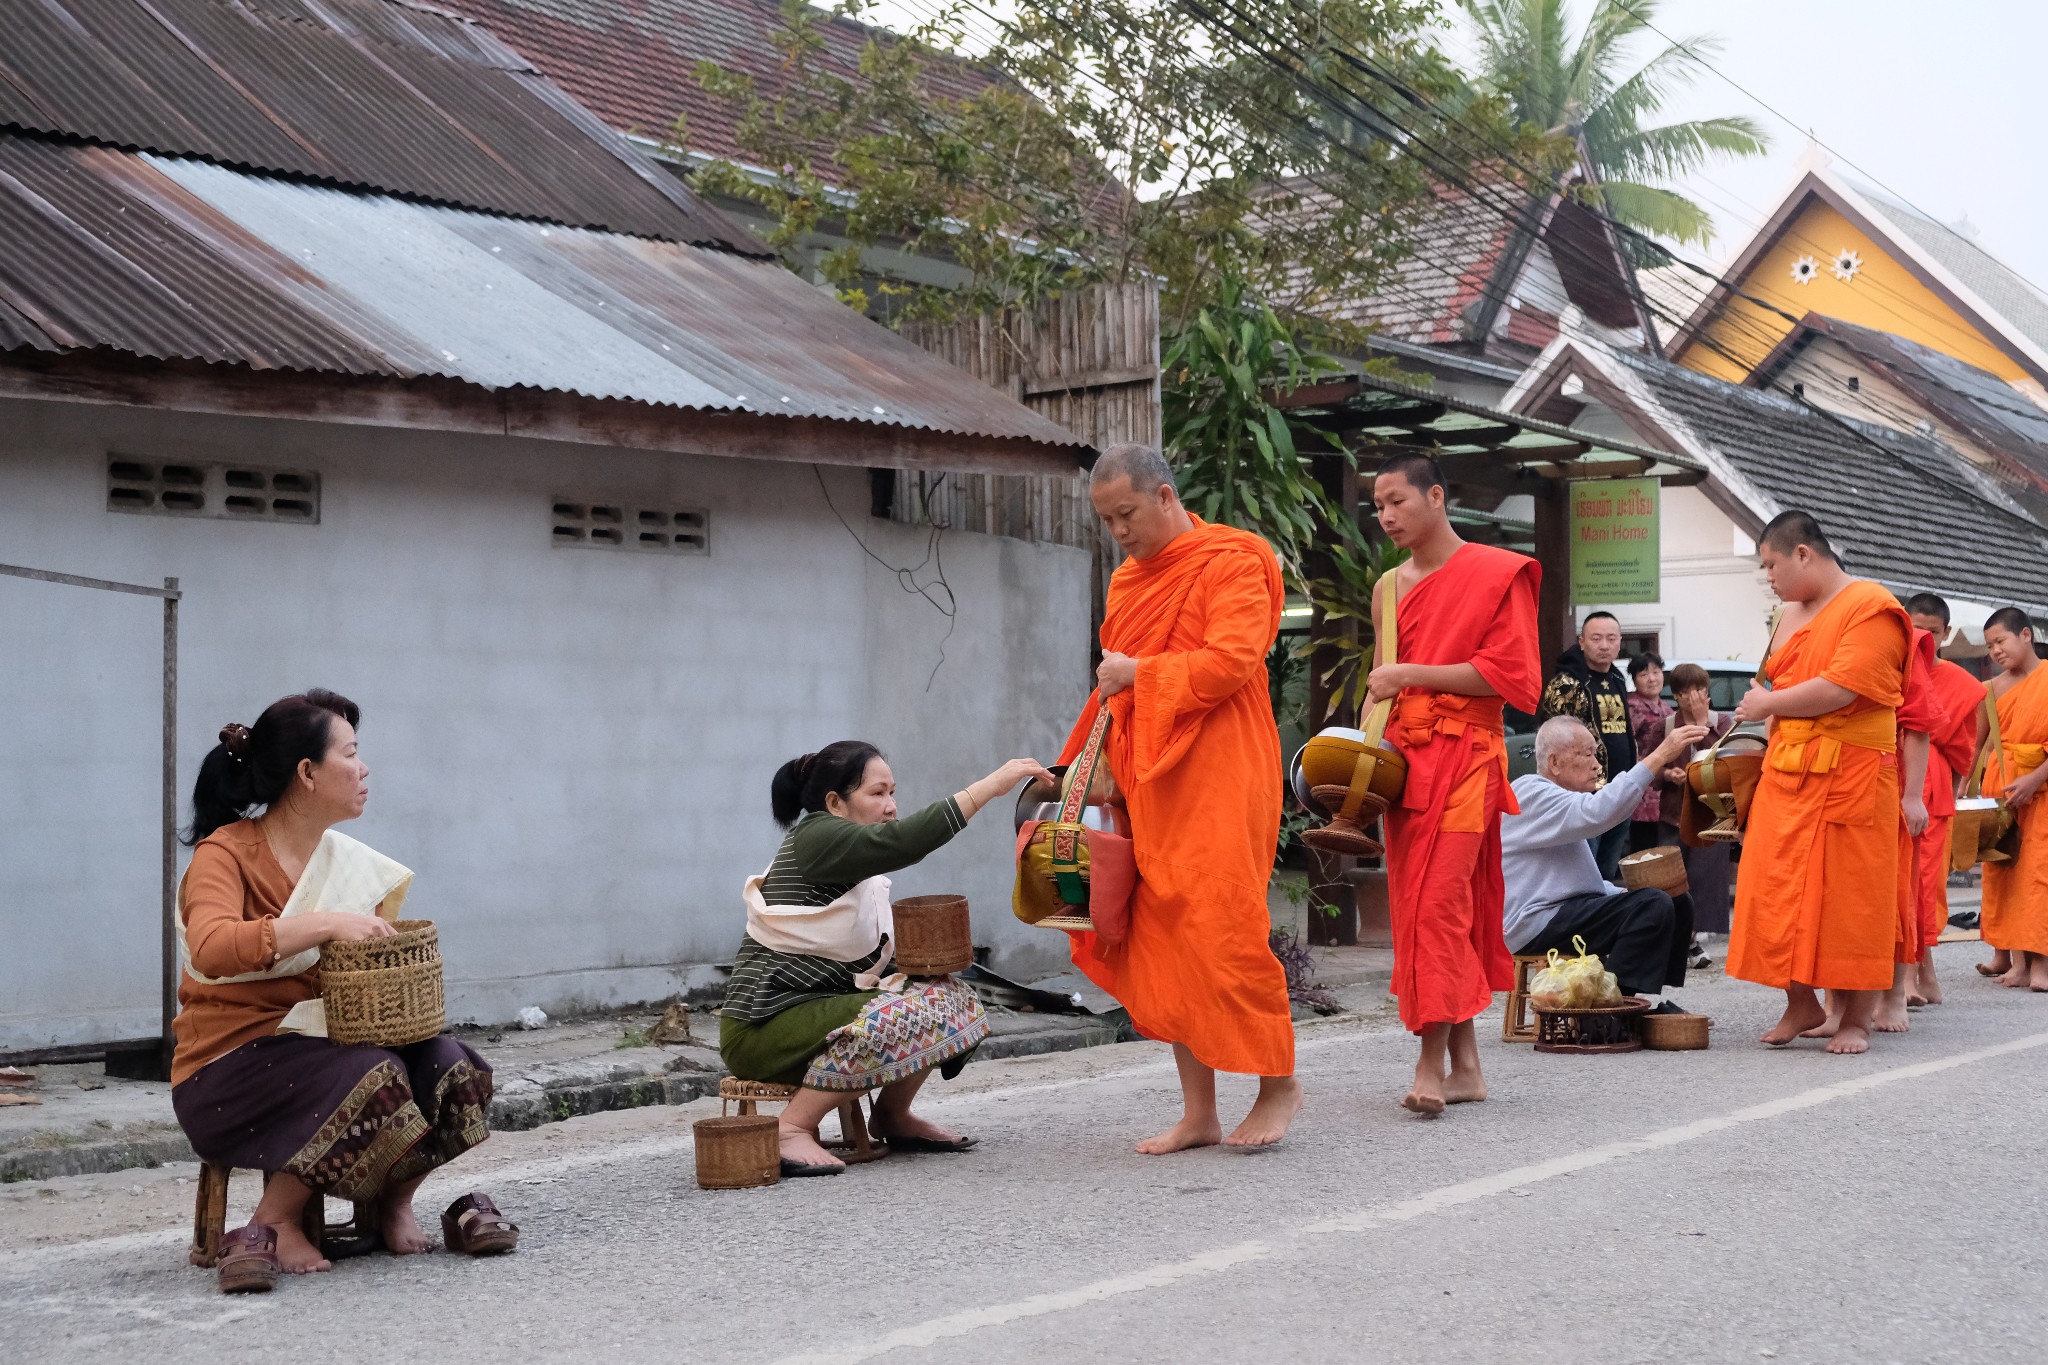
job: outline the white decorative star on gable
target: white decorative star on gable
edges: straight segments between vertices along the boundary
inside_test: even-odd
[[[1818,275],[1819,265],[1815,258],[1810,255],[1803,255],[1791,265],[1790,273],[1793,281],[1802,286],[1811,282]]]
[[[1844,248],[1836,253],[1832,265],[1832,275],[1844,283],[1851,282],[1860,271],[1862,263],[1859,253],[1853,250]]]

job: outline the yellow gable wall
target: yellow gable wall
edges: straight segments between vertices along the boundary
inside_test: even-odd
[[[1742,290],[1799,319],[1810,311],[1908,338],[2012,381],[2026,379],[2026,372],[1901,264],[1834,209],[1815,199],[1808,202],[1777,241],[1738,282]],[[1742,382],[1792,328],[1792,322],[1743,298],[1733,298],[1677,359],[1690,368],[1733,382]],[[1837,281],[1830,267],[1837,251],[1846,249],[1859,253],[1862,266],[1850,282]],[[1804,286],[1792,278],[1793,263],[1810,254],[1818,264],[1818,273]]]

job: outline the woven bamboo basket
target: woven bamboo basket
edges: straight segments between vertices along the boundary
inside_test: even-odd
[[[781,1166],[778,1139],[778,1120],[773,1114],[704,1118],[693,1123],[696,1182],[703,1189],[738,1189],[762,1187],[779,1183]]]
[[[1651,1012],[1641,1016],[1640,1023],[1643,1045],[1647,1050],[1706,1050],[1709,1045],[1710,1020],[1706,1015],[1659,1013]]]
[[[1600,1054],[1632,1052],[1643,1048],[1640,1020],[1650,1009],[1649,1003],[1637,997],[1627,997],[1620,1004],[1579,1010],[1536,1010],[1538,1028],[1535,1050],[1541,1052],[1577,1054]]]
[[[907,898],[893,903],[894,933],[894,964],[897,969],[912,977],[937,977],[965,970],[974,963],[968,898],[958,895],[932,895]]]
[[[321,948],[320,970],[329,1038],[340,1043],[398,1047],[435,1037],[445,1026],[442,967],[435,924],[427,920],[394,921],[395,937],[329,942]]]
[[[1682,849],[1677,846],[1659,846],[1626,856],[1619,863],[1624,886],[1629,890],[1660,889],[1675,897],[1689,893],[1689,889]]]

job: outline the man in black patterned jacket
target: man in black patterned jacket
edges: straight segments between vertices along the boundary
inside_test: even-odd
[[[1618,620],[1609,612],[1595,611],[1583,620],[1576,644],[1561,655],[1558,670],[1545,685],[1537,717],[1539,723],[1559,714],[1579,719],[1600,738],[1603,781],[1630,770],[1638,761],[1627,709],[1629,684],[1622,670],[1614,666],[1622,644]],[[1624,821],[1606,833],[1589,840],[1602,877],[1610,881],[1618,879],[1618,864],[1628,845],[1628,822]]]

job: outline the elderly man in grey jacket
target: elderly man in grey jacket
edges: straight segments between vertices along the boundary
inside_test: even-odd
[[[1502,820],[1506,942],[1515,954],[1534,955],[1554,948],[1572,954],[1574,936],[1583,937],[1590,952],[1598,953],[1626,995],[1657,995],[1664,987],[1683,985],[1693,936],[1691,900],[1656,889],[1628,891],[1604,881],[1587,841],[1626,820],[1657,776],[1706,735],[1705,726],[1676,726],[1658,748],[1602,786],[1600,741],[1582,721],[1567,715],[1544,721],[1536,735],[1536,770],[1511,784],[1521,811]]]

